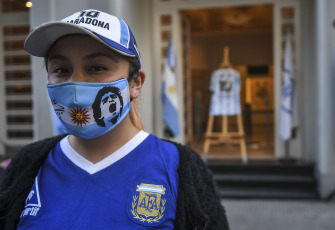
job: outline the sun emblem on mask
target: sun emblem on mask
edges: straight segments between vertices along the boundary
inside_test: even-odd
[[[84,108],[73,108],[72,110],[71,108],[70,115],[71,117],[73,122],[78,126],[82,126],[87,124],[89,119],[90,119],[89,116],[88,111]]]

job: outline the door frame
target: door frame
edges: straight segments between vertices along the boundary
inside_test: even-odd
[[[282,71],[281,62],[282,58],[281,43],[283,36],[281,35],[280,12],[280,8],[290,6],[295,8],[295,26],[296,31],[295,35],[296,45],[296,81],[300,83],[300,64],[299,60],[300,56],[300,12],[301,0],[244,0],[226,1],[204,0],[195,0],[191,1],[179,0],[161,1],[163,0],[153,0],[153,27],[154,49],[153,72],[155,77],[153,83],[155,87],[154,96],[154,107],[156,111],[154,121],[154,130],[157,135],[163,137],[162,104],[160,100],[161,80],[161,63],[163,63],[161,52],[162,43],[161,40],[161,30],[160,19],[162,15],[171,15],[172,20],[171,27],[171,35],[174,41],[177,60],[176,74],[177,74],[177,92],[179,96],[178,101],[179,105],[179,118],[180,130],[184,130],[185,123],[183,117],[184,117],[183,94],[183,78],[178,76],[183,76],[183,72],[182,68],[183,64],[182,56],[182,44],[181,18],[179,12],[182,10],[187,10],[204,8],[225,7],[231,7],[244,5],[273,4],[273,34],[274,86],[274,104],[275,108],[274,121],[274,132],[275,158],[284,157],[287,149],[284,143],[279,136],[281,88]],[[302,134],[299,129],[295,138],[290,143],[288,147],[288,151],[293,158],[302,159]],[[185,142],[185,137],[184,132],[173,140],[183,143]],[[298,83],[297,92],[297,101],[300,101],[301,89]],[[301,103],[297,104],[301,107]],[[300,111],[302,110],[298,107]]]

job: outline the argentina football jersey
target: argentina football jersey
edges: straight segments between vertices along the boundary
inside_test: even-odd
[[[237,71],[230,68],[225,69],[219,69],[213,72],[211,76],[210,87],[212,94],[209,114],[214,116],[223,115],[236,115],[241,114],[240,99],[240,76]]]
[[[141,130],[137,135],[118,150],[98,163],[94,164],[88,161],[77,153],[71,146],[66,137],[53,149],[40,169],[33,186],[26,200],[25,208],[21,215],[17,229],[136,229],[173,229],[176,212],[178,181],[177,169],[179,161],[179,153],[175,146]]]

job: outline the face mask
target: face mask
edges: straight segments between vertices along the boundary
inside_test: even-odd
[[[54,85],[47,85],[49,95],[54,109],[65,129],[71,134],[78,137],[88,139],[98,137],[108,132],[114,128],[123,120],[130,110],[130,100],[128,82],[125,78],[117,81],[105,83],[70,82],[66,82]]]

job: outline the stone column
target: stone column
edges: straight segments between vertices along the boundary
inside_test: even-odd
[[[317,175],[319,178],[319,189],[321,197],[325,198],[335,191],[335,118],[335,89],[334,91],[335,83],[335,33],[334,22],[335,2],[332,0],[318,0],[316,3],[316,18],[317,44],[316,59],[317,75],[314,77],[317,78],[317,98],[318,105],[316,113],[319,115],[317,120],[318,128],[316,140],[318,144]]]

